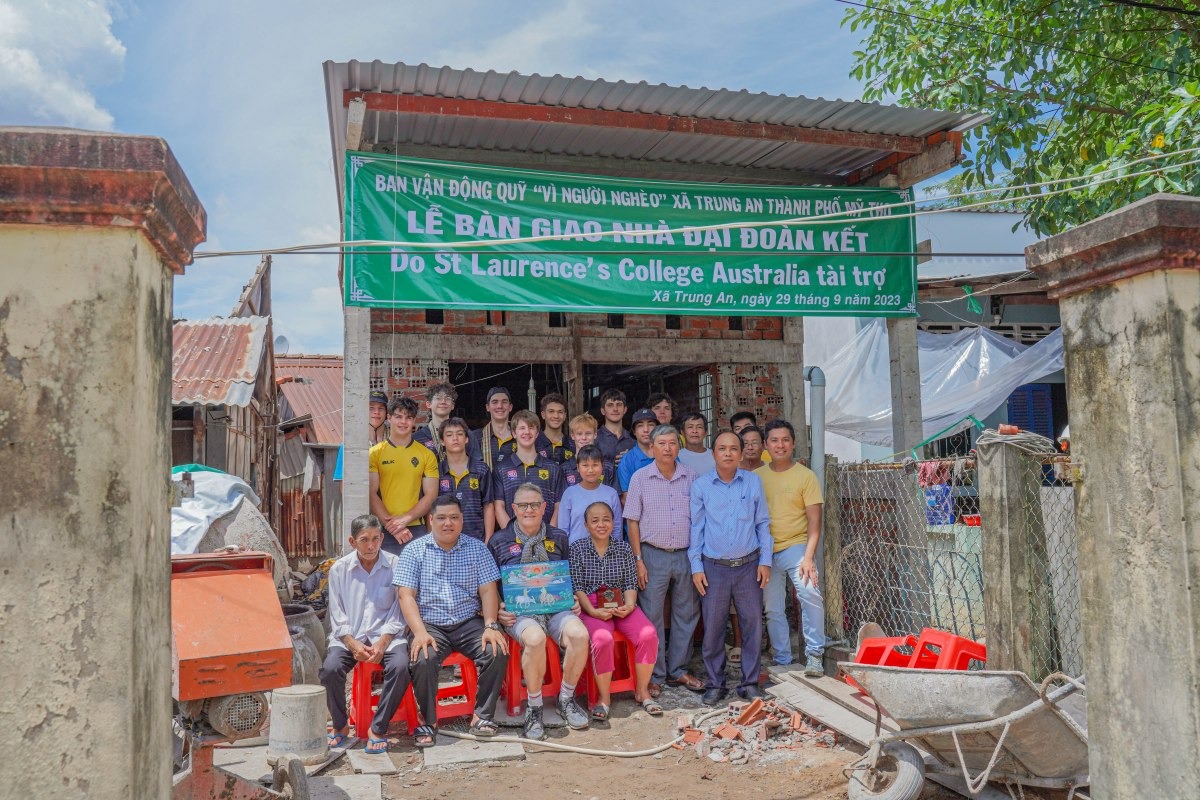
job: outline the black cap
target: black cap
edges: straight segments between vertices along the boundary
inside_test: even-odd
[[[642,421],[651,421],[657,424],[658,422],[656,415],[651,411],[647,409],[640,409],[634,412],[632,419],[631,427],[636,427],[637,424]]]
[[[369,398],[369,404],[379,403],[387,407],[388,403],[388,397],[386,393],[382,391],[371,391]]]
[[[486,401],[489,402],[496,394],[504,394],[509,400],[511,404],[512,398],[510,391],[505,387],[493,387],[488,390],[486,397]]]

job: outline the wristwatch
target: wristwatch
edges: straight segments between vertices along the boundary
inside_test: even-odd
[[[485,624],[485,627],[495,631],[502,632],[502,626],[497,622],[493,621]]]

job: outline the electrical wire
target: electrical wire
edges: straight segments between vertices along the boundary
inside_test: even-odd
[[[1040,188],[1088,180],[1088,187],[1072,186],[1034,194],[896,214],[883,217],[865,217],[861,215],[932,201],[918,201],[884,204],[867,209],[854,209],[818,215],[771,220],[725,223],[641,232],[643,236],[693,233],[717,230],[797,224],[818,225],[890,221],[966,210],[1004,203],[1045,198],[1128,179],[1172,171],[1200,163],[1200,158],[1137,172],[1129,172],[1101,180],[1095,180],[1101,175],[1124,170],[1130,166],[1169,156],[1184,155],[1200,152],[1200,146],[1170,153],[1154,154],[1089,175],[1058,179],[1009,187],[993,188],[947,195],[937,198],[937,202],[994,193]],[[435,248],[447,248],[456,252],[461,248],[502,246],[566,240],[576,235],[558,234],[491,240],[467,240],[456,242],[409,242],[397,240],[355,240],[310,244],[255,250],[200,252],[193,255],[197,258],[294,253],[300,253],[316,248],[358,249],[363,247],[410,248],[438,252]],[[638,235],[638,232],[600,231],[601,236]]]
[[[1140,0],[1108,0],[1108,4],[1127,6],[1159,11],[1171,14],[1177,14],[1196,17],[1200,17],[1200,11],[1192,9],[1186,9],[1162,5],[1154,3],[1144,2]]]
[[[1008,34],[995,32],[976,25],[933,18],[889,8],[877,6],[854,0],[835,0],[845,5],[855,6],[878,12],[919,20],[933,24],[965,30],[970,30],[999,38],[1044,48],[1054,51],[1068,52],[1073,54],[1105,61],[1121,65],[1199,80],[1198,76],[1192,74],[1076,49],[1060,45],[1051,45],[1035,40],[1027,39]]]
[[[1015,283],[1025,279],[1034,274],[1030,271],[1026,270],[1017,276],[991,286],[988,289],[976,292],[972,291],[970,297],[980,297],[992,294],[1001,287]],[[942,305],[961,302],[969,296],[964,293],[963,297],[957,297],[944,300],[933,300],[919,301],[921,305]]]
[[[994,429],[988,429],[979,434],[976,444],[977,448],[993,444],[1002,444],[1014,447],[1032,456],[1039,457],[1058,454],[1058,450],[1053,441],[1042,435],[1029,431],[1020,430],[1013,434],[1003,434]]]

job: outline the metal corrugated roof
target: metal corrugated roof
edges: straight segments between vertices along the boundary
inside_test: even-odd
[[[310,444],[337,446],[343,442],[343,359],[339,356],[307,355],[277,356],[275,360],[276,380],[293,417],[311,415],[313,431],[318,440]]]
[[[213,318],[199,321],[179,320],[173,324],[172,400],[173,405],[222,405],[247,406],[252,398],[265,347],[269,318],[252,316],[236,318]]]
[[[749,123],[763,123],[833,131],[920,137],[971,128],[985,120],[986,115],[920,109],[852,101],[681,86],[496,72],[376,61],[325,62],[324,68],[335,165],[340,181],[346,134],[345,90],[678,116]],[[609,127],[388,112],[368,110],[363,124],[364,139],[381,151],[389,145],[415,145],[582,156],[599,156],[650,161],[806,171],[841,177],[879,160],[881,150],[735,137],[643,130],[619,130]]]

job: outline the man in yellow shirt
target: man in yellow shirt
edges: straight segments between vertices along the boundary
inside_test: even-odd
[[[426,534],[425,517],[438,493],[438,459],[431,450],[413,439],[418,409],[416,402],[407,397],[394,397],[389,406],[389,433],[387,438],[369,450],[369,500],[371,512],[382,521],[385,531],[383,550],[398,555],[412,539]]]
[[[794,427],[785,420],[772,420],[765,425],[766,449],[772,461],[754,471],[762,481],[770,514],[774,556],[770,579],[764,592],[767,629],[776,664],[787,665],[793,661],[789,629],[785,613],[786,581],[790,578],[800,602],[800,612],[806,657],[804,674],[815,677],[823,674],[824,628],[824,610],[815,559],[820,540],[823,500],[815,473],[793,459],[795,436]]]

